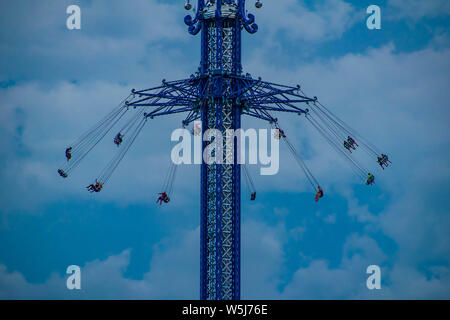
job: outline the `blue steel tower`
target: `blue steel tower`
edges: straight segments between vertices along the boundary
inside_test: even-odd
[[[224,137],[228,129],[236,130],[241,128],[241,115],[243,111],[243,102],[236,93],[246,91],[256,83],[240,77],[242,73],[241,33],[243,29],[252,34],[258,31],[254,15],[246,14],[245,0],[229,0],[205,1],[199,0],[195,17],[187,16],[184,21],[189,27],[189,32],[194,35],[201,32],[201,55],[200,76],[208,76],[208,80],[201,89],[207,96],[201,115],[203,130],[219,129]],[[241,211],[240,198],[241,192],[240,185],[241,169],[235,156],[235,164],[210,165],[202,163],[201,173],[201,299],[240,299],[240,229]],[[260,8],[262,4],[258,1],[255,5]]]
[[[237,89],[232,77],[241,74],[242,70],[241,58],[241,30],[243,25],[251,34],[257,31],[253,16],[245,17],[245,1],[225,1],[198,1],[198,8],[195,18],[188,16],[184,19],[192,35],[201,32],[201,56],[200,75],[208,75],[209,80],[202,89],[208,96],[202,112],[202,130],[215,129],[220,130],[225,135],[227,129],[235,130],[241,128],[241,114],[235,100],[228,98],[231,92]],[[201,291],[201,299],[240,299],[240,169],[235,158],[235,164],[215,164],[209,165],[203,162],[201,170]]]
[[[240,293],[240,167],[234,158],[235,164],[202,164],[201,175],[201,299],[240,299]],[[244,9],[244,1],[225,1],[209,2],[199,1],[197,14],[193,21],[188,15],[184,21],[190,26],[189,32],[193,34],[201,31],[201,59],[200,74],[209,74],[213,87],[204,88],[210,98],[205,105],[202,114],[202,130],[214,129],[221,130],[224,137],[227,129],[238,130],[241,126],[241,117],[240,110],[233,99],[229,99],[230,93],[237,89],[232,78],[223,75],[236,76],[242,72],[241,55],[241,26],[243,25],[252,33],[257,32],[257,27],[254,23],[254,18],[246,19]]]
[[[278,121],[269,112],[288,112],[296,114],[306,114],[308,110],[298,107],[298,103],[308,103],[316,100],[303,96],[298,85],[294,87],[276,84],[253,78],[248,74],[243,75],[241,43],[243,29],[252,34],[258,31],[254,15],[246,13],[245,0],[198,0],[194,16],[188,15],[184,20],[191,35],[201,34],[201,58],[199,70],[188,79],[168,82],[164,80],[161,86],[140,91],[132,90],[132,100],[125,102],[126,107],[152,107],[150,111],[143,114],[146,119],[153,119],[159,116],[187,112],[187,117],[183,122],[184,127],[201,118],[203,132],[212,129],[220,130],[226,137],[226,129],[241,129],[241,115],[247,115],[274,123]],[[201,194],[200,231],[201,235],[200,272],[200,296],[202,300],[240,300],[240,276],[241,174],[241,168],[235,156],[233,162],[208,164],[202,160],[201,171]],[[262,8],[262,2],[256,1],[256,8]],[[187,0],[186,9],[191,10],[192,6]],[[237,143],[232,146],[237,155]],[[208,146],[203,141],[203,151]],[[231,146],[223,145],[224,149]]]

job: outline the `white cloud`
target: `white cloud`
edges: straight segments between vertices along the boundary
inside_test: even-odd
[[[390,14],[388,17],[396,19],[406,18],[410,18],[416,21],[425,18],[431,18],[450,15],[450,3],[446,0],[429,0],[425,1],[419,0],[388,0],[388,7],[390,10]]]
[[[374,240],[365,236],[360,236],[353,234],[348,237],[344,247],[343,257],[339,267],[331,268],[326,260],[313,260],[307,267],[298,269],[293,276],[292,280],[284,289],[282,295],[283,299],[348,299],[357,298],[367,291],[366,284],[367,276],[365,272],[367,267],[372,264],[382,265],[385,259],[384,255]],[[372,293],[372,299],[378,296]]]
[[[328,0],[324,1],[319,4],[314,4],[314,8],[309,8],[303,1],[291,0],[283,0],[283,5],[279,5],[279,1],[265,1],[263,9],[257,11],[257,22],[266,35],[266,41],[269,43],[275,41],[279,33],[284,33],[291,41],[302,40],[310,42],[319,42],[326,41],[338,38],[356,22],[357,18],[355,10],[350,3],[340,0]]]
[[[181,237],[174,237],[162,240],[153,250],[152,260],[149,266],[149,271],[145,273],[142,280],[126,279],[123,274],[130,261],[130,250],[108,257],[105,261],[96,260],[81,266],[81,290],[67,290],[66,285],[66,277],[55,273],[43,284],[37,284],[29,283],[20,272],[9,272],[4,265],[0,265],[0,298],[7,299],[194,299],[198,297],[199,271],[198,261],[199,251],[199,229],[183,232]]]
[[[82,19],[82,30],[68,31],[65,26],[66,8],[73,1],[59,1],[55,4],[43,3],[36,5],[28,1],[16,1],[2,9],[2,18],[0,22],[0,51],[2,55],[0,66],[3,72],[0,76],[0,81],[45,79],[47,83],[76,80],[80,82],[88,80],[97,81],[102,80],[126,83],[138,80],[152,80],[152,74],[177,78],[193,71],[181,67],[171,68],[169,58],[180,60],[186,57],[186,51],[182,51],[174,42],[183,43],[190,38],[183,23],[184,11],[180,4],[170,4],[154,0],[135,0],[131,6],[126,1],[111,1],[99,0],[88,3],[81,3]],[[173,43],[169,48],[168,43]]]
[[[332,268],[326,260],[314,260],[306,267],[297,269],[291,281],[284,289],[281,295],[282,299],[448,299],[450,283],[449,268],[441,267],[436,270],[428,270],[432,273],[429,278],[412,266],[401,263],[395,263],[392,267],[388,262],[387,257],[378,246],[374,240],[366,236],[350,235],[345,243],[343,258],[339,266]],[[366,286],[366,281],[369,276],[366,272],[366,268],[373,264],[381,266],[381,290],[369,290]]]
[[[272,227],[260,221],[249,220],[244,222],[242,229],[242,247],[241,262],[242,266],[241,295],[243,299],[274,299],[279,295],[277,288],[281,283],[280,276],[283,270],[282,268],[284,261],[283,243],[285,242],[285,229],[283,225]]]
[[[130,250],[109,257],[103,261],[97,260],[81,265],[81,291],[70,291],[65,288],[66,277],[53,273],[44,284],[34,284],[27,281],[22,274],[16,271],[8,271],[4,265],[0,265],[0,298],[15,299],[199,299],[199,229],[192,230],[180,231],[178,236],[163,239],[152,248],[152,259],[148,270],[143,276],[143,280],[136,280],[124,278],[124,272],[130,261]],[[243,223],[242,294],[244,298],[264,297],[268,299],[277,295],[276,287],[280,281],[282,258],[282,245],[279,239],[284,230],[282,226],[273,228],[261,222],[250,220]]]

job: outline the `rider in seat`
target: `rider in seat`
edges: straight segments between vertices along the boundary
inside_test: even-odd
[[[98,181],[96,178],[95,184],[90,184],[92,185],[87,186],[88,191],[92,193],[95,192],[97,193],[101,191],[103,187],[103,183]]]
[[[352,137],[348,136],[347,141],[354,150],[356,150],[355,144],[358,147],[359,146],[356,142]]]
[[[282,138],[286,138],[286,135],[282,129],[278,128],[276,128],[277,132],[275,132],[275,137],[278,141],[279,140]]]
[[[322,198],[324,194],[323,195],[323,191],[320,186],[318,186],[318,190],[315,197],[315,201],[318,202],[320,198]]]
[[[65,150],[65,155],[67,159],[68,162],[70,160],[72,156],[71,151],[72,151],[72,147],[70,147]]]
[[[114,139],[114,143],[118,146],[120,146],[120,145],[123,141],[123,134],[122,134],[119,132]]]
[[[93,193],[95,189],[95,185],[94,184],[90,184],[90,185],[86,187],[88,191],[92,193],[92,191]]]
[[[382,158],[383,157],[377,156],[377,162],[381,167],[384,171],[384,162]]]
[[[384,171],[384,167],[388,167],[390,162],[391,164],[393,163],[389,161],[388,156],[384,154],[382,154],[380,158],[380,156],[377,156],[377,161],[380,166]]]
[[[391,163],[392,164],[391,160],[390,162],[387,155],[383,154],[381,156],[383,162],[386,167],[390,166],[389,165],[388,163]]]
[[[200,136],[202,132],[202,126],[201,122],[195,122],[194,125],[192,132],[193,135],[196,136]]]
[[[255,201],[256,199],[256,192],[252,192],[251,195],[251,201]]]
[[[58,169],[58,172],[61,177],[66,178],[68,177],[67,173],[65,173],[62,169]]]
[[[170,202],[170,198],[168,196],[166,192],[159,193],[159,195],[160,195],[156,202],[158,203],[158,201],[161,206],[163,202],[166,203]]]
[[[368,173],[368,177],[366,183],[366,185],[373,185],[375,180],[374,181],[374,176],[370,173]]]
[[[343,141],[345,142],[343,144],[346,149],[351,153],[352,153],[351,148],[352,148],[351,144],[347,141]]]

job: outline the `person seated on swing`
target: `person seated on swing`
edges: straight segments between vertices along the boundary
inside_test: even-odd
[[[391,163],[392,164],[391,160],[390,162],[387,155],[383,154],[381,154],[381,158],[383,162],[386,166],[387,167],[388,167],[388,163]]]
[[[277,131],[275,133],[275,137],[278,141],[279,140],[282,138],[286,138],[286,135],[283,130],[277,127],[276,129]]]
[[[279,134],[279,138],[282,138],[280,137],[285,138],[286,138],[286,134],[285,133],[282,129],[278,128]]]
[[[194,123],[194,128],[193,126],[192,134],[195,136],[200,136],[202,132],[202,126],[201,122],[197,123],[198,122]]]
[[[343,144],[346,149],[351,153],[352,153],[351,148],[352,148],[350,143],[348,141],[344,141],[344,142]]]
[[[62,169],[58,169],[58,172],[61,177],[66,178],[68,177],[67,173],[65,173]]]
[[[119,132],[114,139],[114,143],[118,146],[120,146],[120,145],[123,141],[123,137],[124,135]]]
[[[86,187],[88,191],[92,193],[96,191],[96,185],[94,184],[90,184],[90,185]]]
[[[252,192],[251,195],[251,201],[255,201],[256,199],[256,192]]]
[[[72,153],[72,147],[70,147],[65,150],[65,155],[67,159],[68,162],[70,160],[72,156],[71,151]]]
[[[366,185],[370,185],[374,184],[374,176],[370,173],[368,173],[368,177],[366,183]]]
[[[96,178],[95,183],[96,184],[92,184],[87,187],[88,191],[92,193],[95,192],[97,193],[101,191],[103,187],[103,183],[98,181]]]
[[[352,137],[348,136],[347,141],[354,150],[356,150],[355,144],[358,148],[359,145],[356,142]]]
[[[382,157],[378,156],[377,157],[377,162],[381,167],[384,171],[384,164],[385,164]]]
[[[166,192],[159,193],[159,195],[160,195],[156,202],[158,203],[158,201],[161,206],[163,202],[166,203],[170,202],[170,198],[168,196]]]
[[[101,191],[103,187],[103,183],[96,180],[96,188],[95,192],[99,192]]]
[[[320,198],[322,198],[324,194],[323,195],[323,191],[320,186],[318,186],[318,190],[315,197],[315,201],[318,202]]]

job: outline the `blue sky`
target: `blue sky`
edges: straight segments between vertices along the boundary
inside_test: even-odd
[[[327,193],[317,205],[304,177],[285,148],[281,148],[280,174],[270,177],[256,176],[256,166],[251,168],[258,191],[258,202],[250,203],[244,186],[242,220],[242,297],[252,299],[381,299],[450,299],[449,138],[450,6],[447,0],[324,1],[266,0],[263,9],[255,10],[249,1],[248,7],[256,16],[260,31],[254,35],[244,34],[244,70],[256,77],[292,85],[300,84],[308,95],[315,96],[369,140],[390,155],[394,165],[383,173],[373,164],[378,183],[370,189],[362,184],[320,137],[300,119],[280,116],[280,120]],[[64,148],[135,88],[148,88],[159,84],[162,79],[181,79],[196,71],[199,60],[199,37],[190,36],[183,24],[183,1],[148,0],[34,1],[1,1],[0,38],[0,142],[0,298],[83,299],[101,298],[168,299],[199,298],[199,167],[189,166],[180,169],[171,204],[162,208],[154,204],[170,162],[170,133],[180,125],[181,117],[161,119],[148,125],[103,192],[95,197],[83,190],[111,157],[111,145],[102,146],[78,169],[70,180],[63,181],[55,172],[63,157]],[[65,26],[67,5],[77,3],[82,9],[82,30],[69,32]],[[82,268],[82,291],[70,291],[65,288],[66,268],[74,263]],[[382,290],[370,291],[366,288],[366,267],[375,263],[382,268]],[[382,8],[382,30],[371,31],[366,28],[366,8],[373,3]],[[244,118],[244,127],[267,127],[264,123]]]

